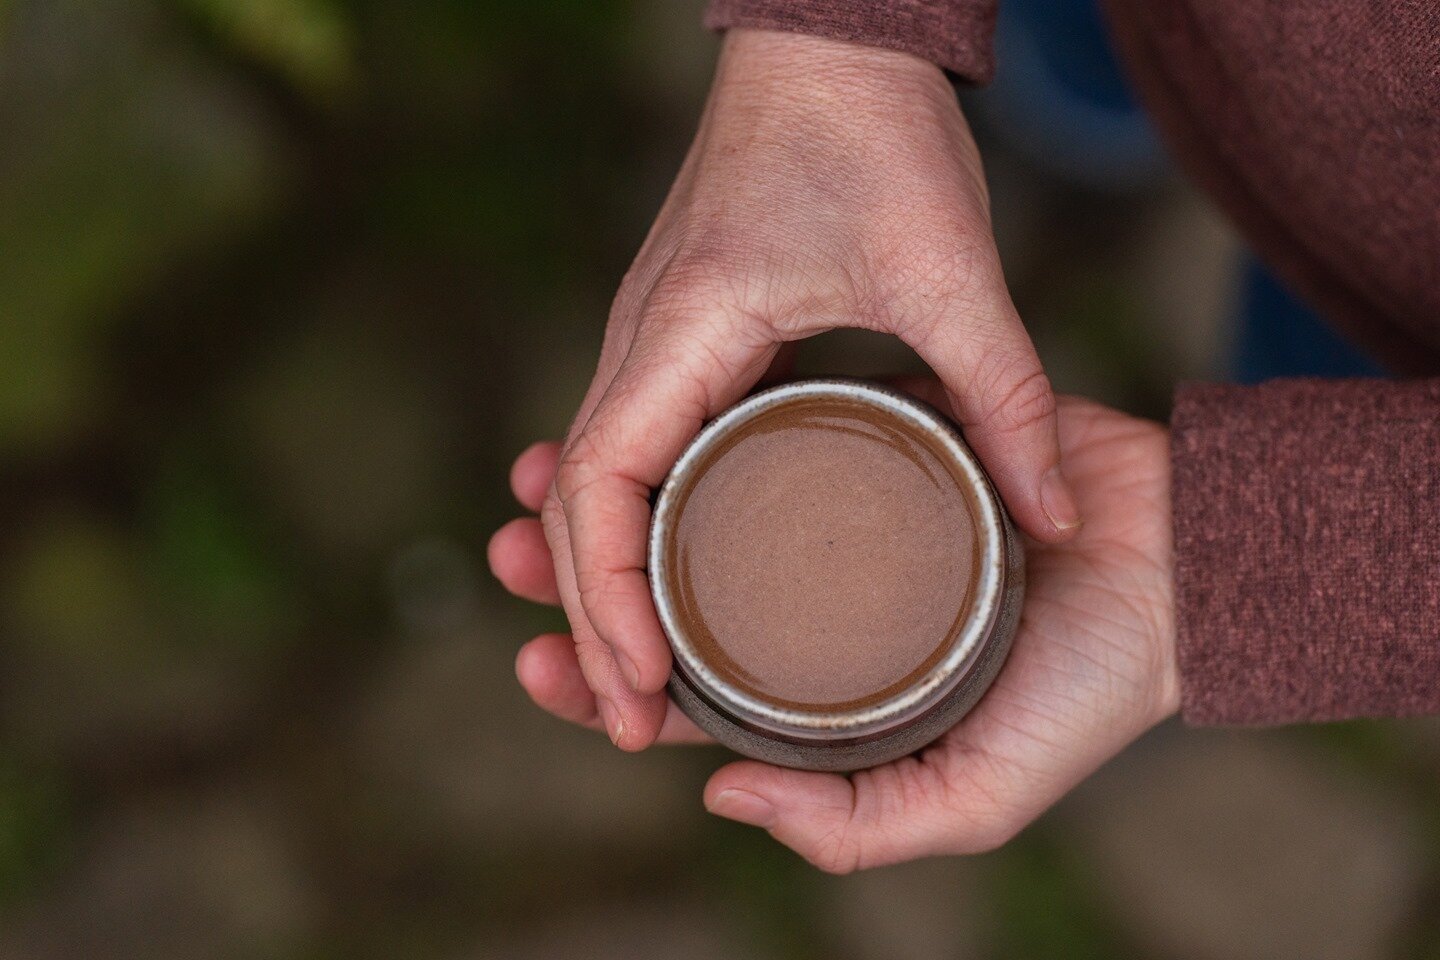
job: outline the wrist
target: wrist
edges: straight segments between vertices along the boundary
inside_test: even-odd
[[[813,104],[828,103],[853,109],[872,105],[888,109],[897,103],[916,104],[921,97],[939,95],[954,104],[955,91],[939,67],[917,56],[902,51],[798,33],[753,29],[732,29],[725,36],[715,84],[717,91],[765,91],[765,95]]]

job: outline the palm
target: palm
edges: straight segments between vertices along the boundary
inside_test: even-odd
[[[1116,751],[1173,710],[1170,580],[1169,478],[1164,429],[1081,401],[1067,401],[1060,414],[1066,472],[1079,498],[1086,525],[1075,541],[1059,546],[1031,544],[1027,552],[1029,580],[1021,628],[1011,657],[995,684],[973,713],[919,759],[946,776],[945,790],[968,787],[974,799],[970,815],[1004,833],[1022,826]]]

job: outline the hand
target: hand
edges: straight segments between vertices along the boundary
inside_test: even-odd
[[[1083,401],[1065,397],[1059,408],[1059,442],[1086,524],[1071,542],[1061,545],[1029,544],[1027,591],[1021,625],[1010,657],[993,687],[959,725],[918,755],[846,776],[788,770],[749,760],[732,763],[714,773],[704,793],[711,812],[762,827],[822,869],[840,872],[936,854],[981,853],[1005,842],[1111,756],[1179,707],[1179,683],[1175,659],[1167,433],[1163,427]],[[586,685],[569,636],[547,634],[528,643],[517,658],[518,677],[537,704],[570,721],[599,727],[595,697]],[[551,603],[558,599],[550,560],[535,520],[507,526],[492,542],[491,563],[496,575],[517,595]],[[522,503],[534,510],[559,455],[554,444],[535,446],[518,460],[512,479]],[[701,741],[704,736],[672,705],[664,719],[662,741]],[[938,385],[928,382],[904,386],[943,409],[944,398]]]
[[[786,344],[835,327],[856,326],[894,334],[913,347],[941,377],[962,427],[1020,527],[1039,540],[1058,543],[1074,533],[1080,518],[1060,470],[1051,388],[1008,296],[991,235],[988,200],[978,155],[951,87],[939,69],[909,54],[793,34],[735,30],[726,39],[711,97],[693,147],[614,304],[594,379],[566,438],[555,483],[541,513],[555,561],[558,593],[573,628],[581,670],[615,743],[630,750],[652,743],[663,722],[670,657],[643,575],[650,494],[704,421],[745,394],[763,375]]]

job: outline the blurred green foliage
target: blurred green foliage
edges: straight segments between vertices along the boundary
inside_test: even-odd
[[[38,766],[18,764],[12,757],[0,757],[0,911],[37,891],[39,883],[51,876],[65,858],[74,825],[71,821],[71,799],[55,773]]]
[[[177,8],[192,15],[217,34],[221,43],[266,65],[304,92],[323,100],[334,100],[347,91],[356,78],[354,26],[340,5],[329,0],[174,0]]]
[[[1133,944],[1127,944],[1115,922],[1108,917],[1106,905],[1094,896],[1094,886],[1075,856],[1068,853],[1062,838],[1056,838],[1054,828],[1036,827],[1015,840],[998,860],[990,892],[998,917],[999,941],[995,956],[1007,960],[1057,956],[1084,960],[1143,955]]]

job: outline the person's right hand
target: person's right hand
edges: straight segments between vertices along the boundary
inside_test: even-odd
[[[653,743],[663,721],[670,654],[652,605],[644,570],[650,494],[704,422],[749,391],[786,344],[835,327],[860,327],[895,335],[915,349],[943,381],[954,414],[1020,527],[1037,540],[1058,543],[1073,535],[1081,520],[1061,471],[1052,390],[1008,295],[993,241],[981,162],[951,86],[938,68],[909,54],[794,34],[738,30],[728,34],[703,122],[677,181],[615,300],[595,377],[569,432],[542,516],[561,598],[572,627],[580,665],[612,739],[626,750]]]

